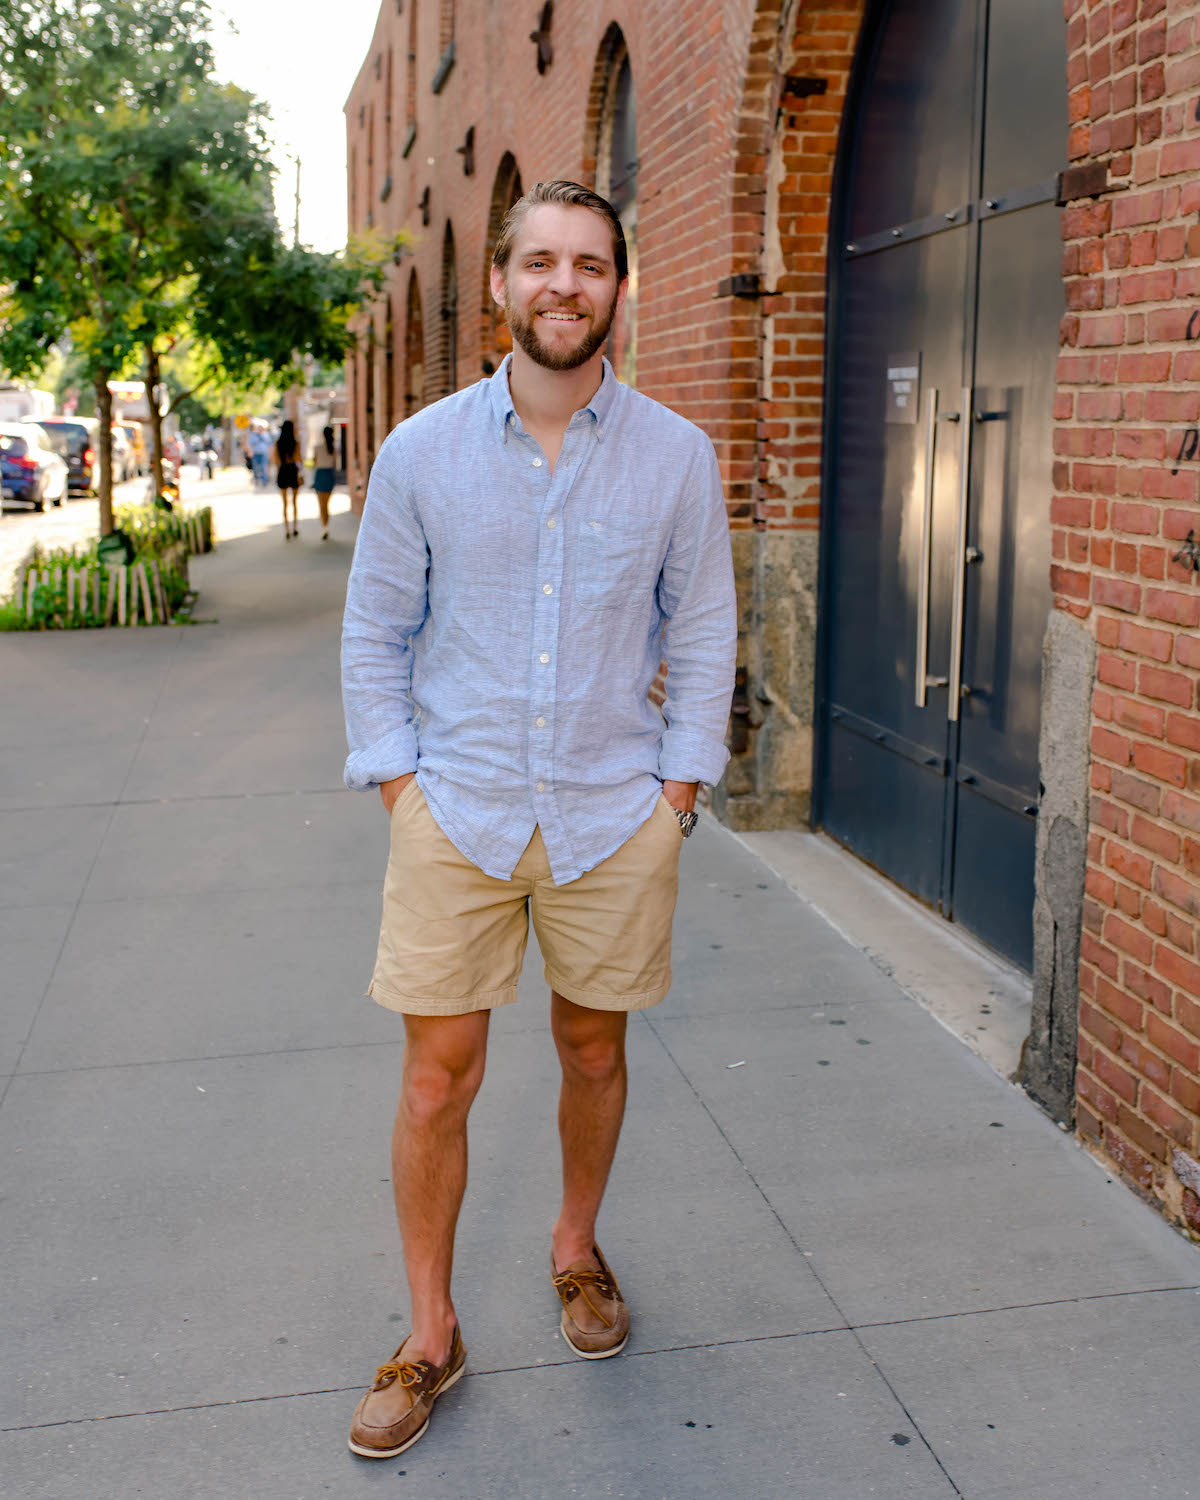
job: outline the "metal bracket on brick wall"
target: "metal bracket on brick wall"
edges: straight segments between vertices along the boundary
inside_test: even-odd
[[[415,122],[411,122],[408,126],[400,154],[402,158],[407,158],[411,151],[416,139],[417,131],[417,127]]]
[[[475,128],[473,124],[468,129],[465,136],[463,145],[455,148],[455,152],[463,157],[463,174],[468,177],[474,175],[475,167]]]
[[[1107,163],[1099,162],[1068,168],[1058,174],[1055,201],[1059,207],[1079,199],[1097,197],[1110,189]]]
[[[422,225],[428,227],[431,221],[431,187],[427,184],[418,203],[421,215]]]
[[[758,273],[738,273],[722,279],[718,283],[714,298],[734,297],[752,299],[774,295],[774,292],[761,286],[761,279]]]
[[[822,77],[794,75],[786,75],[783,81],[782,96],[800,98],[823,95],[827,92],[828,80]]]
[[[534,43],[537,49],[536,65],[539,75],[544,75],[552,63],[554,54],[551,37],[554,9],[553,0],[546,0],[539,15],[537,29],[529,34],[529,40]]]

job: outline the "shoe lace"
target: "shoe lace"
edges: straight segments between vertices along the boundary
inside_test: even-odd
[[[409,1362],[389,1361],[378,1367],[373,1387],[377,1391],[385,1389],[397,1380],[406,1388],[412,1388],[420,1385],[424,1377],[424,1370],[422,1365]]]
[[[615,1290],[608,1275],[601,1268],[584,1267],[553,1274],[553,1283],[565,1304],[580,1294],[589,1308],[599,1318],[606,1328],[611,1328],[615,1322],[615,1316],[610,1318],[589,1294],[589,1287],[605,1300],[611,1302],[615,1300]]]

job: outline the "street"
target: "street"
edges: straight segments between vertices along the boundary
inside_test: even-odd
[[[14,505],[6,508],[0,516],[0,596],[8,593],[13,585],[15,569],[36,540],[48,548],[74,546],[98,535],[99,503],[95,497],[65,497],[60,507],[50,505],[42,512]],[[144,502],[150,481],[146,475],[114,486],[114,506]],[[181,480],[185,506],[205,503],[200,495],[208,482],[201,481],[199,467],[185,464]]]
[[[12,589],[16,570],[35,540],[48,547],[73,546],[93,539],[98,534],[98,499],[77,497],[41,513],[15,506],[0,515],[0,597]],[[181,480],[182,504],[186,510],[210,504],[215,508],[218,537],[241,535],[246,528],[261,529],[281,522],[281,501],[273,484],[263,491],[247,491],[245,470],[234,468],[219,471],[211,481],[203,479],[198,466],[184,464]],[[114,487],[114,506],[144,501],[149,480],[144,476]],[[301,513],[316,515],[311,489],[301,494]],[[347,508],[345,493],[334,497],[332,512]]]

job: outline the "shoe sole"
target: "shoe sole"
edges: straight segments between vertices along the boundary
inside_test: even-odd
[[[600,1360],[610,1358],[620,1354],[627,1344],[629,1336],[628,1332],[619,1344],[609,1349],[596,1351],[586,1351],[577,1346],[570,1337],[567,1331],[564,1314],[560,1324],[560,1333],[569,1347],[578,1357],[588,1360]]]
[[[349,1449],[357,1455],[377,1459],[388,1459],[399,1455],[415,1445],[426,1432],[430,1424],[432,1408],[430,1414],[420,1429],[401,1445],[387,1449],[369,1448],[355,1443],[351,1438],[348,1443]],[[434,1402],[457,1383],[465,1373],[465,1361],[439,1388],[433,1397]]]

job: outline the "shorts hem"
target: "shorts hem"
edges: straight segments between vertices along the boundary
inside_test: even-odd
[[[429,1017],[456,1016],[491,1010],[517,1000],[517,987],[513,986],[456,998],[405,995],[373,979],[366,992],[376,1003],[394,1012]]]
[[[620,995],[589,991],[571,983],[562,976],[554,974],[548,967],[544,970],[546,980],[552,989],[574,1003],[588,1009],[612,1012],[628,1012],[650,1008],[662,1001],[670,990],[672,977],[669,971],[662,982],[649,990],[634,994]]]

